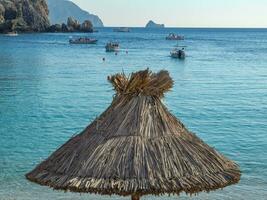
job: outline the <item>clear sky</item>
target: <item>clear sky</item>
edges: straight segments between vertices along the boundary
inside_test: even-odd
[[[163,23],[169,27],[263,27],[267,28],[267,0],[71,0],[82,8],[94,14],[97,14],[103,21],[106,26],[133,26],[142,27],[151,19],[158,23]]]

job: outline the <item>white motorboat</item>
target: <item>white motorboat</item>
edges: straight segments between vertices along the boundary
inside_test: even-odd
[[[107,52],[112,52],[120,50],[119,49],[119,43],[115,42],[110,42],[108,43],[107,43],[105,47]]]

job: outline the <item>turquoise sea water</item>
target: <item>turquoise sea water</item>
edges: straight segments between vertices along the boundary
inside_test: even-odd
[[[127,72],[148,68],[157,71],[161,69],[167,69],[175,81],[175,85],[172,91],[167,94],[163,101],[168,107],[170,111],[182,120],[187,127],[209,144],[235,161],[240,165],[242,172],[242,179],[238,185],[228,187],[208,194],[204,193],[192,197],[180,196],[145,197],[144,199],[207,199],[260,200],[267,199],[267,29],[133,29],[131,33],[113,33],[111,29],[105,28],[91,35],[99,40],[98,45],[68,45],[68,38],[74,34],[27,34],[12,38],[0,35],[0,200],[21,200],[36,199],[40,200],[87,199],[124,199],[116,196],[100,196],[85,194],[76,194],[60,192],[28,182],[24,177],[26,173],[55,150],[73,135],[79,132],[110,104],[114,93],[106,80],[107,75],[123,71]],[[163,39],[170,32],[176,32],[186,36],[186,40],[179,44],[187,46],[187,58],[183,61],[171,59],[168,54],[177,43]],[[118,40],[123,48],[118,55],[104,52],[104,44],[110,40]],[[106,61],[101,61],[104,56]],[[75,34],[78,36],[87,34]]]

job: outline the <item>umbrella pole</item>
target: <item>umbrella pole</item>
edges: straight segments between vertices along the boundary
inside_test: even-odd
[[[140,200],[140,196],[138,195],[132,195],[131,200]]]

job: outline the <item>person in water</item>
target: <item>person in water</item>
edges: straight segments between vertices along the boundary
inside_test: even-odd
[[[182,54],[182,51],[180,49],[178,52],[178,57],[180,58]]]

